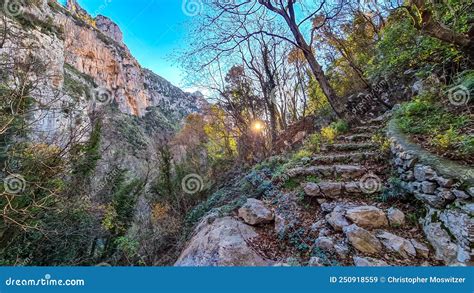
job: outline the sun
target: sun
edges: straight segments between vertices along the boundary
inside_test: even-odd
[[[265,125],[262,121],[258,120],[257,120],[252,123],[252,130],[255,132],[262,132],[264,130],[265,126]]]

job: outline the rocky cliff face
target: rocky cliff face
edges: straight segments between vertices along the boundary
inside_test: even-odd
[[[30,41],[46,51],[38,53],[48,64],[49,69],[54,72],[54,86],[59,89],[64,89],[64,68],[69,66],[93,80],[97,88],[109,92],[111,99],[116,102],[121,112],[132,115],[142,117],[146,114],[147,108],[165,105],[170,105],[180,113],[181,118],[190,113],[197,111],[200,104],[205,104],[204,98],[197,102],[197,98],[184,92],[149,70],[142,68],[123,42],[122,31],[111,19],[100,15],[93,18],[73,0],[68,0],[66,8],[52,0],[44,0],[37,3],[22,7],[21,14],[9,20],[11,26],[15,26],[20,30],[28,30],[36,37]],[[20,23],[13,21],[20,19]]]
[[[68,0],[65,8],[54,0],[24,1],[20,6],[5,11],[1,10],[0,15],[7,25],[6,37],[0,49],[1,57],[13,63],[30,58],[36,60],[42,67],[33,78],[37,79],[36,85],[31,94],[38,103],[33,115],[31,136],[34,140],[61,145],[69,144],[72,137],[79,141],[87,140],[95,120],[100,115],[103,125],[102,129],[103,149],[94,179],[98,184],[111,169],[118,167],[129,170],[138,178],[148,172],[149,161],[154,159],[158,143],[176,131],[182,119],[191,113],[200,111],[207,104],[201,95],[186,93],[152,71],[142,68],[124,44],[120,28],[108,18],[104,16],[92,17],[73,0]],[[19,72],[17,68],[10,68],[11,76]]]
[[[108,18],[100,15],[93,18],[73,0],[68,0],[65,8],[53,0],[43,0],[23,5],[15,11],[5,13],[7,24],[12,36],[18,35],[17,44],[8,38],[1,52],[10,58],[25,58],[29,55],[33,55],[45,65],[45,79],[40,89],[35,94],[42,97],[43,102],[55,105],[37,115],[37,133],[42,133],[46,136],[65,129],[74,117],[63,117],[64,105],[73,103],[79,110],[75,112],[86,120],[92,111],[96,110],[97,104],[114,104],[121,113],[144,118],[149,111],[158,112],[175,124],[188,114],[198,111],[207,104],[201,96],[184,92],[150,70],[142,68],[123,42],[121,29]]]

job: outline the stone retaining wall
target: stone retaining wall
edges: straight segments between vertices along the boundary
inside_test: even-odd
[[[423,226],[423,231],[433,247],[437,258],[444,261],[448,265],[473,265],[474,219],[474,168],[463,166],[438,157],[424,150],[420,147],[410,142],[407,137],[400,132],[394,119],[389,123],[388,136],[391,141],[391,151],[393,155],[393,163],[398,173],[402,187],[409,196],[414,196],[426,205],[427,215],[419,221]]]

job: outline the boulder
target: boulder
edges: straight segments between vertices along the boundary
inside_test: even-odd
[[[411,239],[410,241],[415,249],[418,257],[424,258],[428,258],[429,256],[429,248],[425,245],[421,243],[414,239]]]
[[[249,240],[256,237],[257,234],[252,227],[247,225],[232,217],[225,217],[209,221],[206,217],[197,227],[193,236],[187,246],[178,259],[174,266],[268,266],[272,265],[272,261],[263,258],[248,245]]]
[[[380,241],[373,235],[368,231],[354,224],[343,228],[344,233],[353,247],[359,251],[365,253],[372,254],[376,254],[382,250],[382,245]]]
[[[387,214],[388,219],[391,226],[394,227],[399,227],[404,225],[405,223],[405,215],[401,210],[391,207],[393,208],[388,209]]]
[[[239,217],[243,219],[247,224],[254,225],[270,223],[274,220],[274,216],[272,212],[266,207],[262,201],[253,198],[249,198],[245,204],[238,210]]]
[[[336,207],[332,212],[328,214],[325,218],[329,225],[336,231],[343,231],[343,228],[350,225],[349,221],[348,221],[344,215],[344,210],[341,208]]]
[[[373,206],[360,206],[353,208],[349,209],[346,213],[346,217],[359,226],[366,228],[376,228],[385,227],[389,224],[386,216],[384,212],[378,208]]]
[[[378,267],[389,266],[385,261],[369,257],[362,257],[354,256],[353,258],[354,264],[355,266],[362,267]]]
[[[389,250],[396,252],[404,258],[408,258],[416,256],[416,251],[413,245],[410,241],[406,239],[385,231],[381,231],[383,232],[377,234],[377,236],[381,241],[385,247]]]

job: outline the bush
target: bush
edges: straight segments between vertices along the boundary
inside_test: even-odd
[[[322,128],[321,133],[322,138],[327,142],[331,144],[333,144],[338,134],[336,130],[333,127],[330,126]]]
[[[350,128],[348,123],[344,120],[340,119],[337,121],[332,123],[331,126],[337,133],[338,134],[343,134],[348,132]]]

